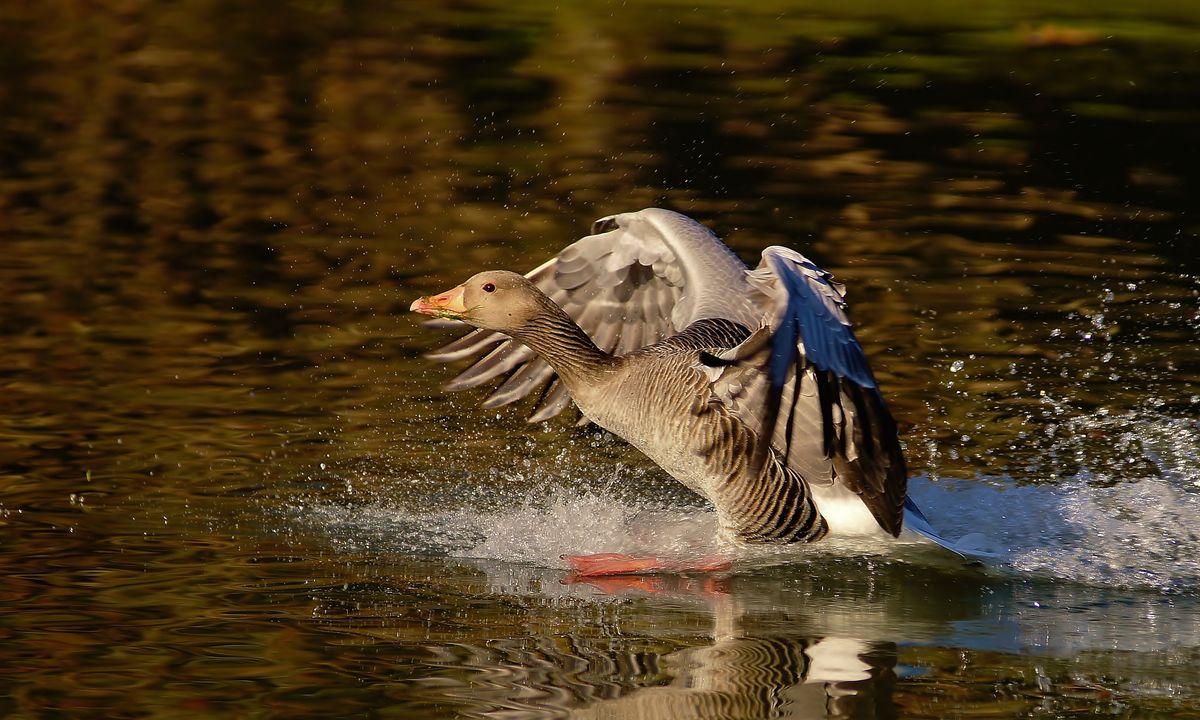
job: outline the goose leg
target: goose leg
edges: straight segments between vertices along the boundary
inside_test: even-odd
[[[647,594],[660,594],[666,592],[668,588],[662,576],[641,575],[582,576],[572,571],[559,582],[565,585],[585,584],[595,588],[606,595],[622,595],[634,592],[639,592]]]
[[[630,593],[694,595],[709,598],[730,595],[730,578],[722,576],[706,576],[698,577],[659,575],[615,575],[586,577],[575,573],[570,573],[560,581],[565,585],[586,584],[608,595],[622,595]]]
[[[636,575],[666,573],[717,572],[727,570],[731,567],[730,560],[718,557],[709,557],[692,560],[679,560],[651,557],[640,557],[617,553],[602,553],[590,555],[565,555],[561,557],[571,565],[574,575],[581,578],[620,575]]]

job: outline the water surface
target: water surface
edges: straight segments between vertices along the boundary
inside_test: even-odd
[[[565,10],[538,3],[148,3],[135,0],[86,10],[68,2],[11,3],[0,10],[0,569],[0,712],[16,717],[370,716],[417,717],[1181,717],[1200,713],[1200,256],[1198,252],[1200,16],[1189,3],[987,3],[967,11],[931,3],[906,6],[636,2]],[[991,570],[965,569],[909,554],[756,558],[723,575],[570,582],[558,555],[704,540],[712,518],[704,505],[619,441],[566,419],[528,427],[524,407],[479,411],[480,394],[440,391],[453,372],[419,357],[452,335],[423,329],[405,310],[415,296],[448,288],[483,267],[529,270],[604,215],[653,205],[684,211],[718,231],[750,263],[768,243],[796,246],[849,285],[852,318],[904,434],[916,497],[948,536],[982,533],[1003,556]]]

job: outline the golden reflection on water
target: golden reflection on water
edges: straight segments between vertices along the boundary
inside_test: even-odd
[[[1193,441],[1144,433],[1158,421],[1194,419],[1200,398],[1196,196],[1200,117],[1192,102],[1200,28],[1194,6],[1162,0],[1136,9],[998,4],[979,10],[772,3],[752,8],[705,3],[701,13],[665,2],[550,9],[540,2],[448,4],[155,2],[128,0],[94,7],[61,0],[0,7],[0,539],[1,597],[18,611],[0,618],[0,712],[171,716],[224,711],[305,714],[319,708],[429,716],[494,711],[652,714],[663,696],[724,718],[792,705],[869,714],[860,697],[884,716],[996,712],[1107,712],[1117,706],[1090,685],[1112,675],[1124,706],[1158,713],[1196,705],[1196,678],[1146,650],[1123,656],[1086,647],[1076,657],[1029,660],[1000,640],[929,627],[998,620],[1019,606],[952,583],[913,597],[896,581],[875,595],[853,590],[853,572],[780,598],[781,577],[737,578],[729,594],[654,593],[616,600],[498,592],[468,566],[375,553],[384,571],[367,574],[321,530],[298,524],[288,508],[311,501],[364,506],[385,495],[422,508],[557,476],[565,444],[594,459],[575,474],[633,466],[637,483],[662,483],[635,453],[559,423],[524,434],[521,411],[479,417],[476,396],[446,397],[438,387],[448,376],[418,356],[438,342],[403,314],[411,299],[489,265],[528,270],[607,213],[663,204],[707,221],[747,259],[772,242],[799,246],[850,286],[853,318],[904,432],[915,474],[1050,483],[1081,473],[1099,485],[1153,477],[1183,483],[1197,474]],[[878,633],[778,619],[820,595],[830,616],[843,598],[870,596]],[[811,650],[847,646],[868,669],[860,691],[813,680]],[[634,626],[639,647],[632,655],[611,649]],[[1063,603],[1124,603],[1084,592]]]

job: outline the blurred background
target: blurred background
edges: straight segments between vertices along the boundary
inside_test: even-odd
[[[848,285],[852,318],[904,434],[912,474],[960,499],[946,522],[964,531],[991,526],[1016,547],[1011,564],[1042,579],[936,587],[970,596],[917,631],[905,624],[916,573],[889,566],[883,587],[860,587],[861,563],[822,569],[850,586],[753,575],[741,603],[772,617],[815,593],[871,600],[881,629],[855,657],[890,658],[873,664],[872,713],[945,717],[958,713],[1169,713],[1200,708],[1200,612],[1162,613],[1196,591],[1200,389],[1200,6],[1193,2],[754,2],[433,2],[9,1],[0,6],[0,563],[6,603],[23,610],[0,619],[0,715],[60,710],[127,716],[307,709],[438,717],[508,711],[547,717],[592,706],[592,691],[556,695],[579,672],[607,698],[681,677],[679,670],[636,671],[612,659],[629,648],[562,649],[534,673],[520,645],[641,633],[638,653],[658,656],[698,646],[693,617],[653,598],[621,604],[545,595],[559,575],[521,576],[589,543],[619,542],[623,520],[652,504],[678,510],[697,503],[641,457],[603,434],[562,421],[527,427],[522,410],[477,411],[482,394],[441,392],[453,372],[419,357],[454,334],[425,330],[406,310],[416,296],[446,289],[484,267],[529,271],[604,215],[657,205],[705,222],[752,264],[767,244],[797,247]],[[1059,605],[1099,608],[1084,627],[1030,614],[1047,578],[1081,585]],[[520,666],[507,695],[434,690]],[[772,662],[795,669],[804,654],[783,640]],[[840,631],[823,625],[806,631],[803,649]],[[540,699],[513,700],[514,687],[539,687]],[[1105,652],[1078,639],[1102,627]],[[1031,505],[1054,508],[1049,519],[1024,515]]]

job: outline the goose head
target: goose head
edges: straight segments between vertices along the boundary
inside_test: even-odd
[[[440,294],[418,298],[410,305],[410,311],[441,318],[459,320],[475,327],[502,332],[511,335],[519,332],[533,318],[548,311],[550,300],[526,278],[516,273],[505,271],[485,271],[475,275],[461,285]]]

